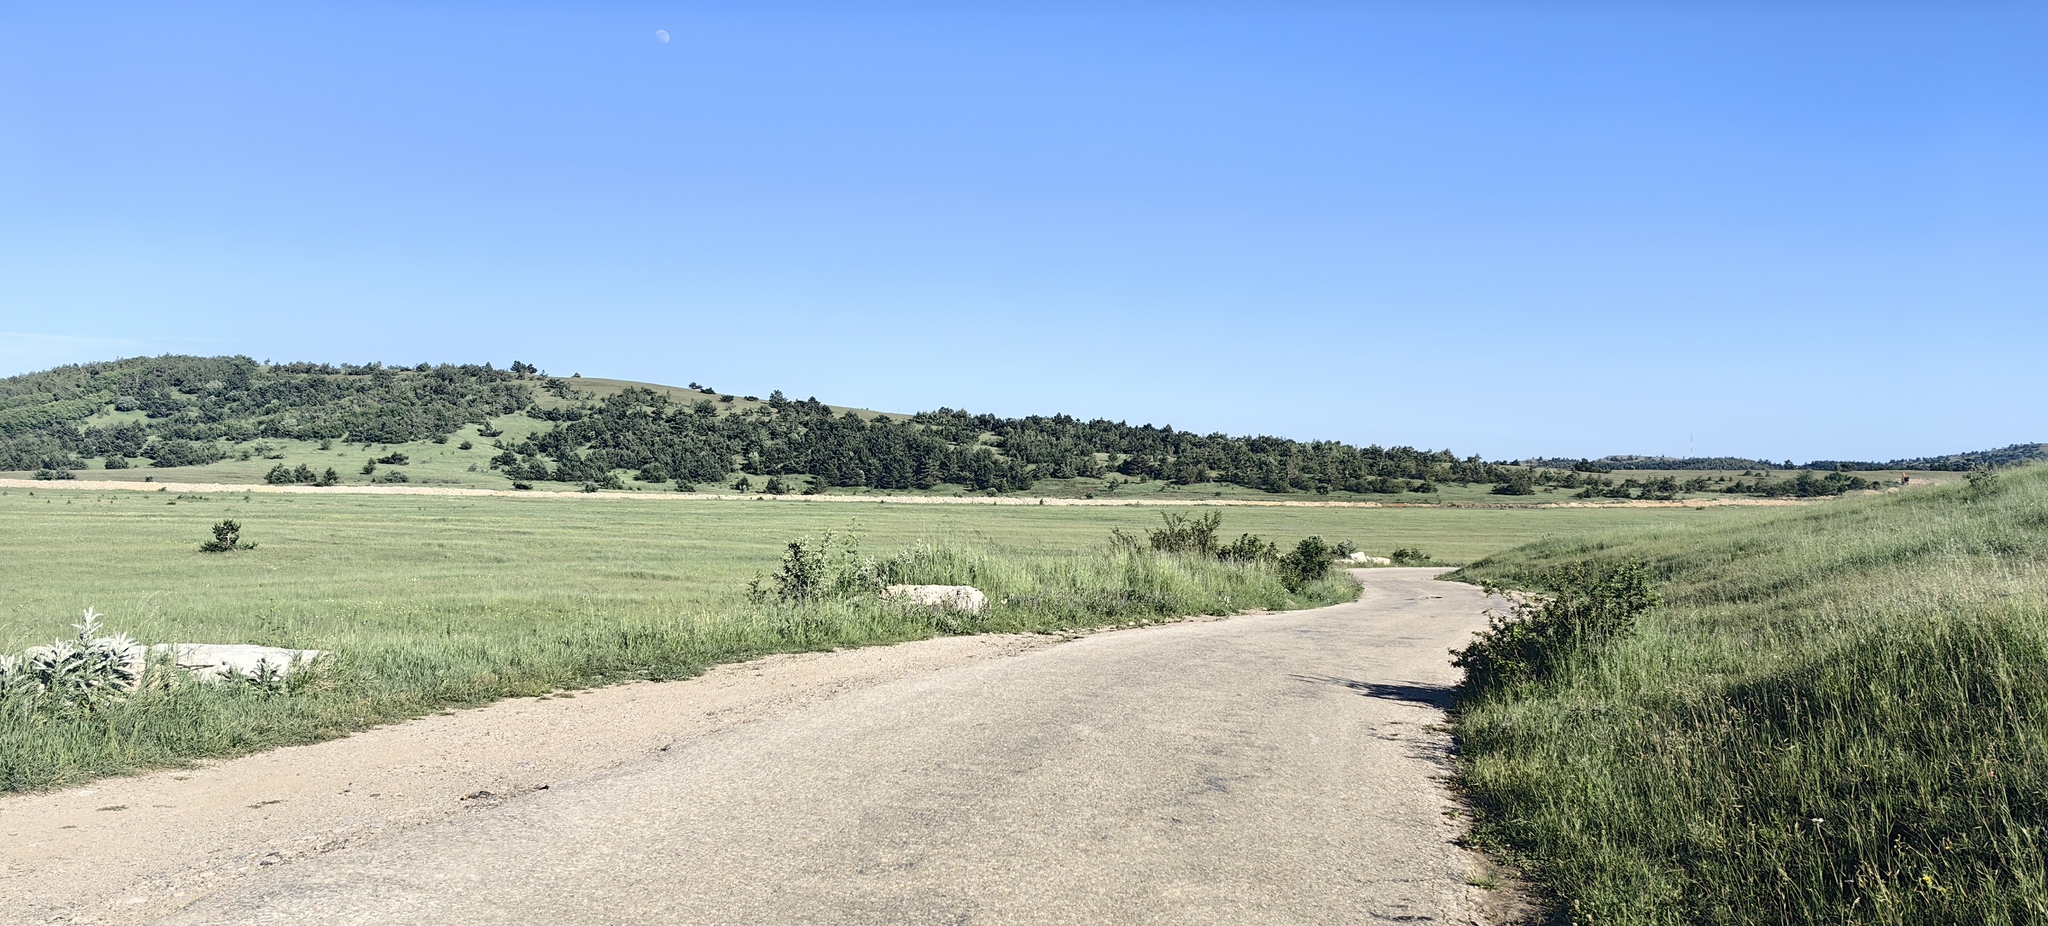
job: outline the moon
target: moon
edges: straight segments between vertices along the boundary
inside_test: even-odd
[[[665,30],[656,30],[655,35],[660,42],[666,44],[670,42],[670,34]]]

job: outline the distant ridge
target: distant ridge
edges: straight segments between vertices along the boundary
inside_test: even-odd
[[[2048,460],[2048,443],[2019,443],[1996,449],[1884,461],[1815,460],[1801,464],[1735,457],[1684,457],[1629,455],[1612,455],[1590,460],[1553,457],[1518,460],[1521,465],[1563,469],[1596,467],[1607,470],[1698,470],[1785,469],[1870,471],[1887,470],[1965,471],[1981,467],[1994,468]]]

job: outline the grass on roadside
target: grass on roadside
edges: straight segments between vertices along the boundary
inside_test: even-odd
[[[1483,560],[1454,577],[1521,584],[1564,563],[1644,563],[1667,604],[1644,615],[1633,634],[1568,658],[1548,677],[1467,695],[1457,711],[1463,782],[1482,815],[1475,836],[1513,858],[1560,901],[1560,917],[1574,923],[2018,924],[2048,920],[2048,539],[2048,466],[1924,492],[1851,500],[1755,518],[1543,541]]]
[[[190,685],[147,691],[92,711],[8,712],[0,726],[0,792],[55,787],[103,775],[314,741],[441,708],[623,680],[687,678],[711,665],[763,655],[915,640],[946,633],[1029,632],[1139,624],[1189,615],[1319,606],[1351,599],[1357,585],[1339,573],[1290,593],[1270,566],[1222,563],[1208,558],[1125,551],[1055,552],[939,544],[917,546],[886,562],[889,581],[974,585],[989,595],[990,607],[979,616],[906,607],[866,594],[803,603],[751,602],[704,610],[610,614],[601,620],[564,619],[517,634],[427,626],[401,630],[367,627],[327,645],[340,653],[332,666],[292,677],[283,691]]]

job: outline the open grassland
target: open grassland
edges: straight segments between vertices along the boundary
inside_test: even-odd
[[[1576,923],[2016,924],[2048,922],[2048,583],[2048,467],[2035,467],[1951,487],[1607,534],[1560,537],[1490,557],[1462,575],[1541,588],[1543,572],[1564,563],[1642,561],[1663,588],[1666,604],[1647,613],[1634,633],[1566,659],[1551,677],[1467,695],[1458,709],[1463,778],[1482,816],[1478,835],[1520,859]]]
[[[106,613],[109,627],[151,642],[234,642],[332,650],[339,660],[286,697],[240,690],[149,693],[100,714],[0,723],[0,789],[50,787],[113,772],[318,739],[449,706],[637,678],[684,678],[710,664],[768,653],[917,639],[939,633],[1091,627],[1203,613],[1316,605],[1349,597],[1348,583],[1329,581],[1290,595],[1269,571],[1167,557],[1111,555],[1105,539],[1113,526],[1138,533],[1159,523],[1158,509],[794,504],[620,497],[466,497],[216,493],[208,495],[8,489],[0,492],[0,652],[51,640],[87,605]],[[1224,509],[1224,540],[1247,530],[1288,546],[1311,533],[1381,554],[1408,545],[1455,563],[1530,540],[1611,526],[1756,518],[1757,509],[1451,510]],[[908,581],[977,584],[997,602],[985,619],[964,622],[857,601],[799,608],[755,604],[744,595],[747,581],[775,568],[788,540],[849,529],[877,557],[924,545],[930,552],[903,565]],[[212,522],[234,518],[256,550],[211,555],[197,551]]]

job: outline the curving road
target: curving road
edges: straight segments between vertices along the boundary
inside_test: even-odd
[[[1431,581],[1437,569],[1360,570],[1366,591],[1356,604],[1109,633],[880,685],[784,715],[683,742],[651,758],[452,819],[269,870],[171,915],[169,923],[418,924],[1195,924],[1468,923],[1480,920],[1481,893],[1465,884],[1481,863],[1451,844],[1457,832],[1441,782],[1448,739],[1437,726],[1454,676],[1445,652],[1482,626],[1483,594],[1468,586]]]

